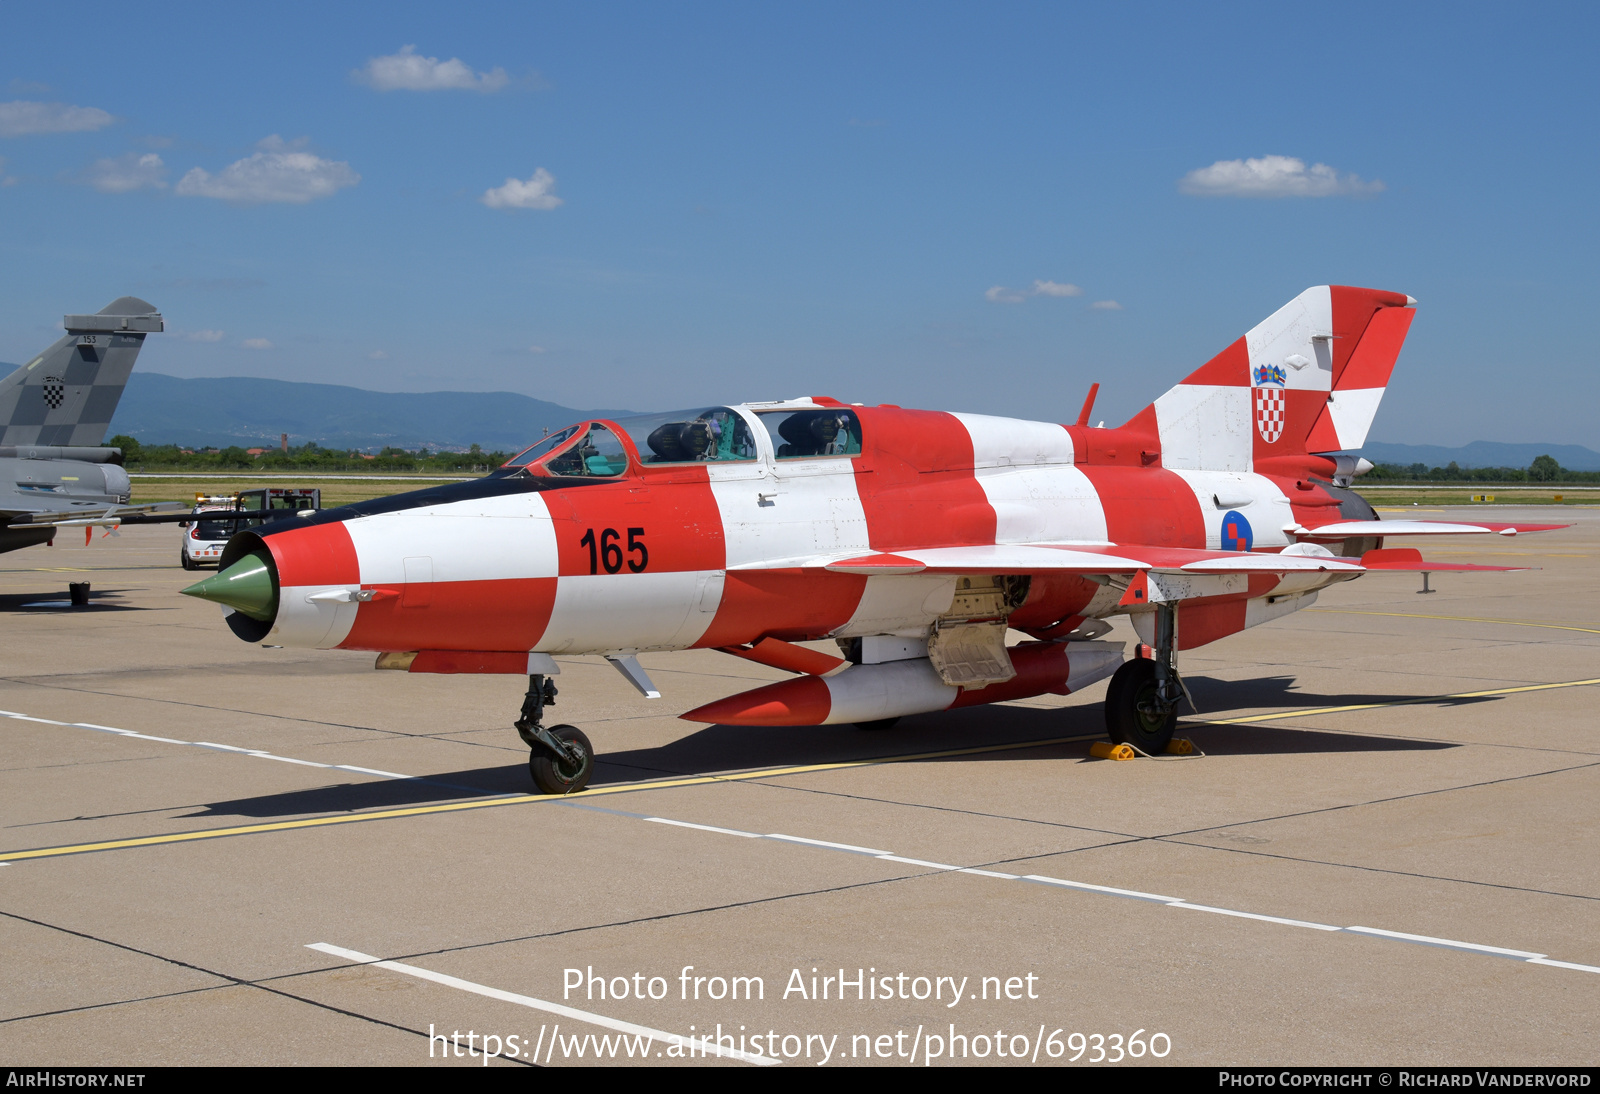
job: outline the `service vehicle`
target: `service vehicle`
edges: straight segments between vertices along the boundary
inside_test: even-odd
[[[183,535],[180,551],[180,565],[186,571],[217,565],[228,540],[237,532],[288,516],[321,509],[319,489],[279,488],[258,488],[221,496],[211,496],[197,492],[191,520],[180,523]]]

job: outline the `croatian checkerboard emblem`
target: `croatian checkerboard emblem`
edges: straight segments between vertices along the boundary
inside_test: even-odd
[[[61,377],[45,376],[43,383],[43,396],[48,406],[52,409],[59,409],[64,401],[65,393],[64,383]]]
[[[1253,368],[1255,384],[1254,404],[1256,425],[1264,441],[1269,444],[1276,442],[1283,432],[1285,411],[1284,406],[1284,388],[1286,384],[1286,372],[1281,366],[1266,365]]]

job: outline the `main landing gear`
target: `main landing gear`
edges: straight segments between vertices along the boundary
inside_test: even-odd
[[[1161,754],[1172,739],[1176,726],[1178,704],[1185,693],[1174,662],[1175,644],[1175,611],[1173,605],[1164,603],[1156,607],[1154,658],[1136,658],[1123,664],[1112,677],[1106,694],[1105,709],[1108,735],[1114,743],[1126,743],[1147,754]]]
[[[548,794],[570,794],[584,789],[592,774],[594,763],[593,748],[584,733],[572,725],[559,725],[549,728],[542,726],[543,707],[554,704],[557,692],[554,682],[544,675],[529,675],[529,687],[522,706],[521,715],[514,724],[521,738],[531,749],[529,768],[534,784],[540,792]]]

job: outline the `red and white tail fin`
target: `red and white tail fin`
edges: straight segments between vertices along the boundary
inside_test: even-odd
[[[1151,406],[1160,438],[1163,465],[1167,468],[1242,471],[1292,464],[1311,454],[1351,450],[1363,444],[1410,324],[1415,300],[1402,294],[1341,286],[1319,286],[1303,292],[1161,397]]]

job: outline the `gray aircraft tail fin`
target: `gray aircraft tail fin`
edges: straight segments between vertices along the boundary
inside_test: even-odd
[[[163,317],[148,303],[132,296],[120,298],[93,315],[65,315],[66,336],[0,382],[0,445],[100,446],[146,335],[164,330]]]

